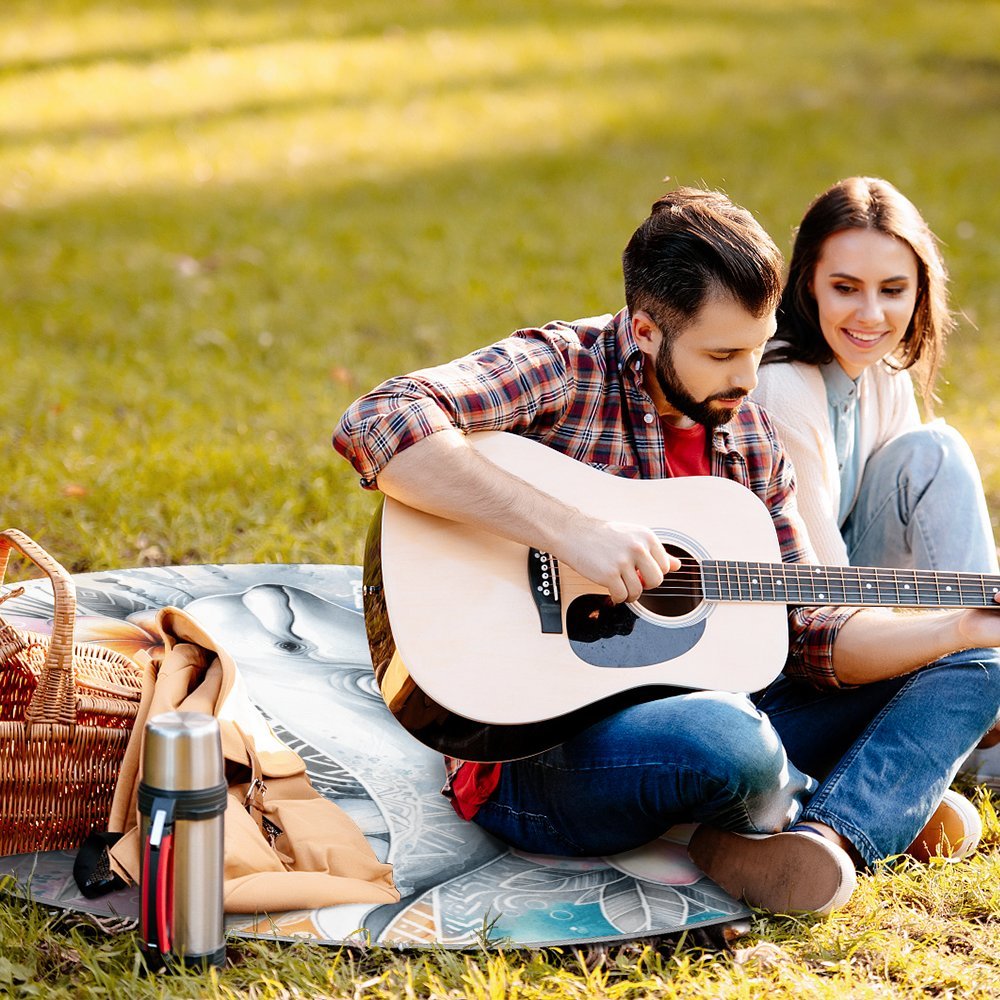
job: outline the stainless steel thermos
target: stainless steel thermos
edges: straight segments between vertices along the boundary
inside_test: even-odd
[[[227,792],[218,720],[208,714],[175,711],[155,716],[146,723],[142,773],[138,796],[142,838],[140,931],[143,954],[151,967],[223,965],[225,954],[223,914],[223,826]]]

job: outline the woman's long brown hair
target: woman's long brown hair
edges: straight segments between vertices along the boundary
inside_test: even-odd
[[[839,182],[817,197],[807,209],[796,235],[787,278],[778,311],[777,334],[762,363],[796,360],[819,365],[834,358],[820,328],[817,303],[811,287],[825,240],[836,233],[851,229],[871,229],[907,243],[917,259],[917,294],[913,316],[898,349],[884,361],[891,369],[912,369],[926,409],[932,410],[934,386],[944,353],[945,342],[955,323],[947,302],[947,272],[934,234],[914,205],[889,182],[879,178],[851,177]]]

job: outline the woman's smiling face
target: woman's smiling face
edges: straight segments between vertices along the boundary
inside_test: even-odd
[[[908,330],[917,300],[918,288],[917,258],[907,243],[872,229],[847,229],[826,238],[814,272],[811,289],[817,303],[820,328],[825,339],[846,374],[854,380],[868,367],[895,351]]]

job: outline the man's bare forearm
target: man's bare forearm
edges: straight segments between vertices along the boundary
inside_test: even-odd
[[[387,495],[417,509],[466,524],[550,552],[589,579],[607,588],[614,601],[635,600],[644,588],[658,586],[665,572],[678,567],[679,562],[667,554],[653,532],[646,526],[623,523],[607,523],[591,517],[490,462],[470,446],[464,434],[456,429],[434,433],[394,456],[378,475],[378,487]]]
[[[964,649],[1000,645],[1000,608],[996,610],[946,610],[899,614],[887,609],[866,609],[851,617],[839,630],[833,652],[833,666],[839,680],[846,684],[857,685],[906,674],[949,654]]]
[[[548,549],[556,540],[548,529],[561,518],[583,517],[579,512],[492,463],[470,446],[464,433],[455,430],[434,433],[394,456],[378,475],[378,488],[389,496],[417,509],[476,527],[522,543]]]

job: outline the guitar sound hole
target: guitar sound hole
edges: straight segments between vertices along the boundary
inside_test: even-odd
[[[667,551],[681,560],[681,566],[679,570],[666,574],[662,585],[658,588],[643,593],[637,603],[653,615],[664,618],[679,618],[691,613],[701,605],[703,598],[699,563],[690,553],[673,544],[664,544]]]

